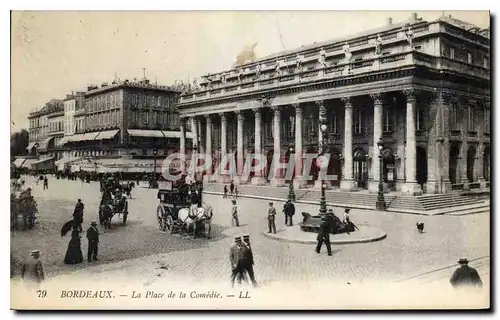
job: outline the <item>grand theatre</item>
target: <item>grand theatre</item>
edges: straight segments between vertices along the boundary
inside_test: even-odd
[[[331,153],[327,174],[337,175],[337,180],[328,182],[330,187],[346,190],[366,189],[376,191],[381,178],[386,189],[409,195],[428,193],[444,193],[454,190],[488,187],[490,178],[490,29],[481,29],[468,23],[444,16],[430,23],[413,15],[411,20],[396,24],[390,20],[384,27],[346,38],[312,44],[245,63],[232,69],[204,76],[198,90],[182,95],[178,108],[185,125],[190,124],[198,150],[212,155],[215,164],[225,155],[234,155],[240,173],[245,155],[251,153],[263,154],[269,159],[278,158],[286,161],[292,155]],[[317,165],[306,169],[299,160],[293,175],[300,187],[314,186],[319,178]],[[247,179],[233,179],[239,183],[247,183],[283,185],[284,179],[268,179],[269,166]],[[227,177],[215,174],[213,167],[205,173],[208,180],[227,181]],[[310,180],[296,179],[305,175],[313,176]],[[326,130],[319,125],[326,122]]]

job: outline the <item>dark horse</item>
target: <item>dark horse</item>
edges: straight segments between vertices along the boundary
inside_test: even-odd
[[[99,214],[100,225],[105,227],[105,229],[110,229],[111,227],[111,220],[113,216],[113,207],[108,202],[104,202],[100,205]]]

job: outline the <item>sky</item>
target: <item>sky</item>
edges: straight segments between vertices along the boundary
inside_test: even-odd
[[[145,68],[146,77],[163,85],[173,84],[175,80],[192,80],[210,72],[217,72],[231,68],[242,48],[257,42],[255,52],[258,58],[280,51],[293,49],[305,45],[358,33],[387,24],[387,18],[392,17],[394,23],[407,20],[412,16],[409,11],[182,11],[13,11],[11,22],[11,132],[28,127],[27,115],[54,98],[62,98],[73,91],[85,91],[87,85],[113,81],[115,74],[121,79],[143,78],[143,68]],[[489,28],[489,11],[445,11],[443,14],[472,23],[482,28]],[[443,11],[416,11],[424,20],[431,21],[442,15]]]

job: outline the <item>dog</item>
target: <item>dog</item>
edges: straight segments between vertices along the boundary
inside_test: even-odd
[[[423,233],[424,231],[424,223],[420,222],[422,223],[418,223],[417,221],[416,227],[417,225],[417,229],[419,233]]]

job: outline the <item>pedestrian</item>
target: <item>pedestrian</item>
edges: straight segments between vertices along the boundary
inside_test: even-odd
[[[268,233],[272,233],[276,234],[276,227],[275,222],[276,210],[273,206],[273,202],[269,202],[268,217],[267,216],[268,222],[268,229],[269,227]]]
[[[64,263],[67,264],[77,264],[82,262],[83,260],[83,256],[82,252],[81,247],[80,233],[78,229],[73,229],[70,242],[69,242],[67,251],[64,259]]]
[[[233,204],[231,211],[232,217],[232,224],[231,222],[232,227],[237,226],[235,227],[239,227],[238,209],[237,205],[236,204],[236,200],[232,200],[232,204]]]
[[[234,194],[234,190],[235,186],[233,181],[231,181],[230,186],[230,194],[232,195]]]
[[[460,266],[453,274],[450,280],[451,285],[455,288],[466,287],[473,287],[482,288],[482,281],[476,269],[472,268],[473,267],[468,266],[468,259],[463,258],[458,261]]]
[[[231,283],[234,288],[234,282],[236,278],[240,285],[242,280],[244,271],[242,263],[243,261],[243,247],[241,237],[235,237],[235,243],[230,249],[230,260],[232,273],[231,276]]]
[[[44,191],[46,189],[48,189],[48,179],[45,175],[43,182],[43,187]]]
[[[254,263],[253,254],[250,242],[250,238],[249,235],[244,235],[243,238],[243,266],[244,272],[246,271],[247,272],[254,287],[257,287],[257,281],[256,283],[253,267]]]
[[[349,212],[350,214],[350,208],[346,208],[344,214],[344,221],[343,221],[344,223],[349,224],[350,220]]]
[[[228,189],[226,184],[225,186],[224,184],[223,193],[223,198],[227,198]]]
[[[329,257],[330,256],[332,255],[331,248],[330,237],[331,225],[329,221],[326,217],[322,217],[322,222],[320,225],[318,234],[317,239],[318,242],[316,248],[316,252],[319,254],[323,243],[325,243]]]
[[[29,286],[34,284],[37,285],[44,281],[44,276],[43,265],[40,259],[40,250],[34,250],[30,252],[30,257],[24,262],[21,273],[21,276],[24,282]]]
[[[293,226],[293,216],[295,213],[295,207],[291,200],[287,200],[283,207],[283,212],[285,215],[285,225],[288,226]]]
[[[234,198],[237,199],[238,197],[238,190],[236,186],[235,185],[234,192]]]
[[[92,221],[91,226],[87,229],[88,249],[88,262],[92,262],[92,259],[96,261],[98,260],[97,255],[98,255],[99,233],[96,221]]]
[[[83,228],[82,228],[84,209],[84,205],[81,200],[82,199],[78,199],[74,209],[73,218],[75,227],[81,232],[83,232]]]

